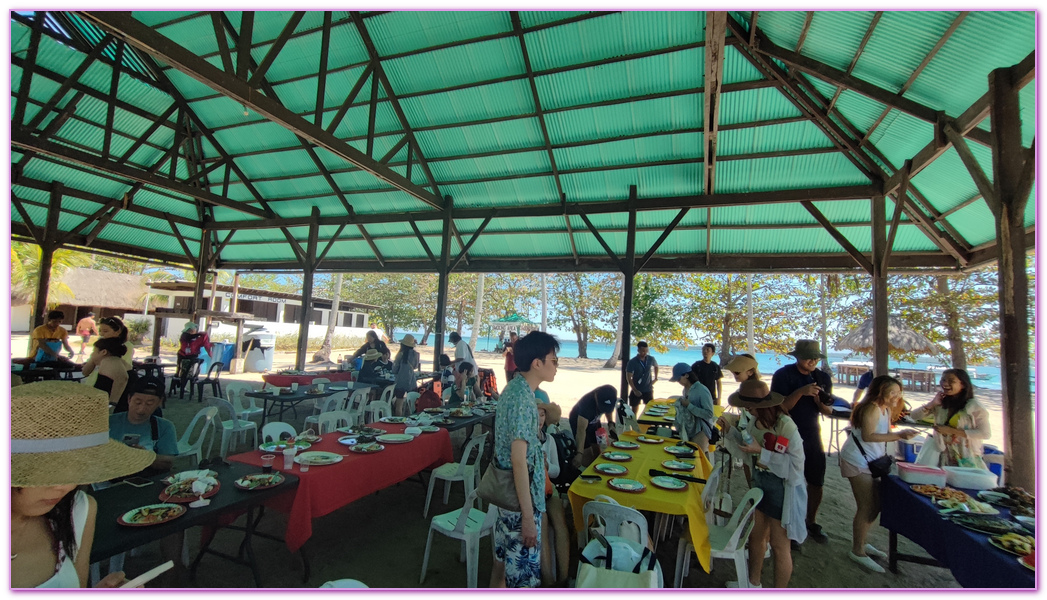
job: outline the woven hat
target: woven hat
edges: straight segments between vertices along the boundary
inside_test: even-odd
[[[562,410],[560,406],[554,403],[546,403],[536,398],[537,409],[546,411],[546,425],[559,423],[562,417]]]
[[[373,348],[366,351],[364,358],[365,361],[369,361],[378,360],[382,354],[379,350]]]
[[[416,346],[416,340],[414,336],[408,333],[400,342],[401,345],[406,346],[412,348]]]
[[[190,321],[184,326],[182,332],[185,333],[191,330],[198,329],[199,328],[197,323],[193,321]]]
[[[11,390],[11,487],[74,485],[95,483],[136,473],[151,465],[157,456],[154,452],[132,448],[109,438],[108,395],[103,391],[73,382],[46,381],[16,387]]]
[[[816,340],[802,339],[796,341],[794,351],[786,353],[800,359],[820,359],[826,357],[820,350],[820,345]]]
[[[781,405],[784,401],[784,396],[777,393],[768,391],[767,384],[755,379],[750,379],[741,383],[737,392],[731,394],[728,398],[728,405],[743,408],[750,408],[754,409],[771,407]]]
[[[730,360],[722,369],[734,373],[744,373],[752,369],[758,369],[758,365],[757,361],[749,357],[742,355],[737,355]]]

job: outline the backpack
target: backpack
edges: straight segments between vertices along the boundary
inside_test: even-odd
[[[422,391],[420,396],[416,401],[415,406],[417,411],[422,411],[427,408],[437,408],[443,405],[440,396],[434,393],[430,388],[426,390]]]
[[[560,467],[559,475],[551,480],[557,490],[562,493],[567,491],[570,486],[577,478],[581,474],[581,470],[573,466],[572,461],[577,449],[575,440],[571,433],[566,431],[558,431],[550,434],[554,440],[557,451],[557,457]]]

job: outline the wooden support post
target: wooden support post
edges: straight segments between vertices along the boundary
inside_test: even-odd
[[[451,236],[451,228],[453,205],[453,199],[448,196],[445,200],[445,207],[441,245],[441,251],[438,268],[438,291],[437,304],[434,328],[434,371],[440,371],[439,357],[443,354],[447,299],[449,284],[449,271]]]
[[[208,303],[208,309],[212,311],[218,310],[217,305],[218,301],[217,294],[217,270],[212,272],[212,278],[210,292],[210,299]],[[205,327],[205,331],[209,332],[212,322],[212,317],[207,317]]]
[[[233,373],[238,373],[242,372],[242,365],[240,361],[243,357],[242,353],[243,331],[243,325],[244,323],[242,319],[236,319],[236,334],[233,367],[229,370]],[[234,274],[233,290],[230,308],[230,312],[234,313],[238,312],[238,296],[239,288],[240,274],[237,270]]]
[[[874,376],[886,375],[888,371],[888,318],[889,314],[886,271],[883,267],[883,259],[886,249],[886,213],[885,198],[881,196],[876,196],[871,199],[872,242],[873,258],[872,264],[873,310],[873,344]]]
[[[629,390],[627,368],[630,355],[631,333],[631,318],[634,285],[635,263],[636,209],[629,211],[626,255],[623,265],[623,289],[622,342],[621,355],[622,359],[620,397],[628,401]],[[630,198],[635,200],[636,194],[636,187],[631,185]]]
[[[320,211],[318,207],[312,207],[312,221],[310,225],[309,234],[305,256],[306,260],[303,266],[303,287],[302,306],[303,310],[299,326],[299,336],[296,354],[296,369],[303,371],[308,350],[308,339],[313,289],[313,283],[315,268],[315,259],[317,249]]]
[[[190,309],[196,319],[196,312],[205,308],[203,302],[203,294],[206,283],[207,271],[207,262],[208,245],[207,241],[209,233],[206,229],[201,229],[201,241],[199,255],[199,260],[197,264],[197,277],[194,289],[193,303]]]
[[[993,70],[989,75],[990,115],[992,138],[993,194],[996,200],[994,208],[998,246],[1001,387],[1003,399],[1005,470],[1007,484],[1033,489],[1036,482],[1036,455],[1029,373],[1028,281],[1026,271],[1026,249],[1024,221],[1029,190],[1021,184],[1027,161],[1033,160],[1022,147],[1018,92],[1014,79],[1013,68]]]
[[[153,339],[152,342],[151,356],[158,357],[160,353],[161,328],[163,321],[159,313],[154,313]]]
[[[34,308],[34,327],[42,325],[46,322],[48,295],[54,252],[61,246],[58,234],[58,221],[61,211],[63,188],[62,184],[56,181],[51,184],[49,209],[43,235],[43,239],[40,245],[41,253],[37,291]]]

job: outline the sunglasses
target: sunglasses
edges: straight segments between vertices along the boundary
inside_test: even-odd
[[[550,361],[556,366],[560,365],[559,364],[559,362],[558,358],[554,358]],[[543,360],[543,364],[545,362],[547,362]]]

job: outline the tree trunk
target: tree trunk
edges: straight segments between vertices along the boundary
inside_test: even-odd
[[[938,297],[942,299],[942,305],[945,318],[945,328],[950,347],[952,368],[967,370],[967,359],[963,339],[963,335],[959,323],[959,315],[949,289],[948,279],[944,274],[936,277]]]
[[[470,340],[470,348],[475,352],[480,332],[482,314],[485,274],[479,273],[477,280],[477,292],[472,329]]]
[[[727,283],[725,293],[725,312],[723,326],[720,359],[721,365],[726,363],[729,359],[731,355],[731,315],[732,307],[731,276],[727,274]]]
[[[588,334],[588,327],[584,325],[580,329],[578,334],[579,358],[588,358],[587,354]]]
[[[311,362],[315,363],[320,362],[330,362],[334,332],[337,325],[337,321],[339,314],[340,297],[343,275],[340,273],[336,274],[333,292],[332,307],[329,317],[329,321],[323,342],[319,350],[313,356]]]
[[[820,275],[819,285],[820,307],[820,328],[821,352],[827,356],[821,360],[821,370],[829,372],[827,337],[826,289],[826,275]]]
[[[436,320],[426,322],[423,333],[422,338],[419,343],[420,345],[425,346],[427,345],[427,340],[432,330]]]
[[[621,354],[623,340],[624,298],[624,282],[621,290],[620,297],[618,315],[618,322],[615,343],[610,357],[604,365],[604,368],[614,369],[617,368]]]

